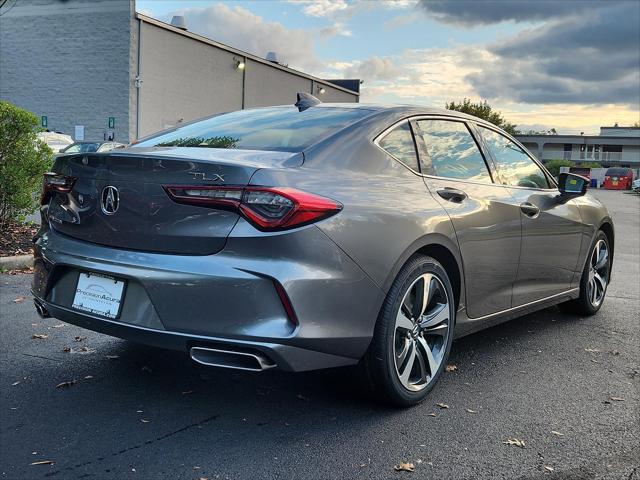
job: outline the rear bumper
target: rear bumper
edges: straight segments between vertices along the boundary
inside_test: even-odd
[[[343,252],[314,225],[283,235],[254,238],[251,227],[240,225],[229,238],[225,250],[215,255],[205,256],[169,255],[122,250],[79,241],[45,228],[38,236],[35,248],[33,295],[55,318],[95,331],[163,348],[186,351],[195,346],[261,352],[283,370],[302,371],[357,363],[367,349],[384,294]],[[112,320],[71,309],[79,272],[95,272],[127,280],[120,318]],[[295,318],[288,314],[276,288],[281,286],[293,307]]]

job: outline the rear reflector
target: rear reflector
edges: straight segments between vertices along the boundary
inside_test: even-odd
[[[177,203],[231,210],[239,213],[257,228],[264,231],[284,230],[309,224],[329,217],[339,212],[343,208],[340,203],[325,197],[286,187],[257,187],[210,186],[168,185],[163,187],[171,199]]]
[[[54,193],[69,193],[72,189],[77,179],[76,177],[66,176],[52,172],[48,172],[43,175],[43,184],[40,202],[41,206],[47,204]]]

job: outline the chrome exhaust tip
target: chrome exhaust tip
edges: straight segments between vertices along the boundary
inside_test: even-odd
[[[277,365],[264,355],[258,352],[252,353],[203,347],[192,347],[190,350],[190,356],[192,360],[203,365],[227,368],[250,371],[262,371],[276,366]]]
[[[34,300],[34,305],[36,310],[38,314],[42,319],[51,318],[51,316],[48,311],[44,306],[43,304],[36,300]]]

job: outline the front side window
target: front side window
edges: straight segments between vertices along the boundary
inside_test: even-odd
[[[442,120],[419,120],[417,124],[418,134],[422,140],[422,146],[420,160],[423,173],[443,177],[491,183],[492,181],[482,154],[466,125],[461,122]]]
[[[378,143],[380,147],[407,166],[418,171],[418,165],[416,151],[412,133],[408,122],[404,122],[385,135]]]
[[[541,188],[546,189],[550,188],[548,181],[544,173],[538,165],[516,144],[504,136],[492,130],[483,127],[479,127],[486,144],[494,159],[502,181],[505,185],[532,188]]]

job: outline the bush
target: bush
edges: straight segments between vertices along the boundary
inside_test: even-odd
[[[550,160],[545,162],[545,166],[552,175],[557,178],[559,175],[561,167],[570,167],[576,165],[569,160],[563,160],[557,159],[555,160]]]
[[[37,198],[36,194],[41,186],[42,176],[51,166],[53,152],[47,145],[36,137],[38,120],[34,114],[5,101],[0,101],[0,227],[4,228],[9,222],[18,220],[22,217],[33,212],[37,205]]]

